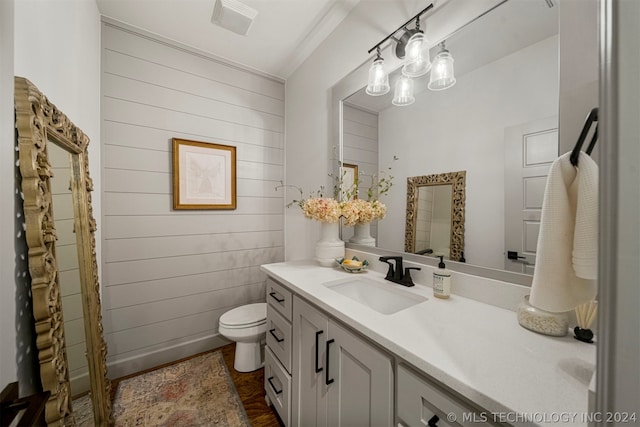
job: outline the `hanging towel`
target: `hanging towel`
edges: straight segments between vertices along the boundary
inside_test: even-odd
[[[570,151],[556,159],[551,166],[547,179],[542,208],[541,221],[531,293],[529,301],[533,306],[551,312],[561,312],[573,310],[576,306],[595,298],[597,290],[596,280],[597,276],[598,192],[598,166],[585,152],[580,152],[577,168],[570,163]]]

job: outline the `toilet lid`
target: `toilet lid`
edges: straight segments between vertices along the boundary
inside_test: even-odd
[[[220,324],[230,328],[249,327],[256,326],[266,322],[266,303],[254,303],[235,308],[223,314],[219,320]]]

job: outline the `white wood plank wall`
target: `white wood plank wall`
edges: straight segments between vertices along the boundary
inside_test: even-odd
[[[284,83],[136,31],[105,19],[102,28],[102,117],[103,289],[104,330],[108,348],[109,376],[114,378],[216,347],[223,342],[218,334],[218,317],[232,307],[265,300],[265,276],[259,270],[259,265],[284,260],[284,199],[274,188],[284,177]],[[172,154],[171,141],[173,137],[237,146],[237,210],[173,211],[172,206]]]
[[[358,165],[359,181],[359,193],[361,198],[366,199],[367,191],[371,184],[371,175],[379,173],[378,146],[378,115],[374,113],[345,104],[343,110],[343,153],[344,163]],[[343,239],[347,240],[353,236],[353,227],[343,227]],[[377,221],[371,224],[371,236],[377,237]]]

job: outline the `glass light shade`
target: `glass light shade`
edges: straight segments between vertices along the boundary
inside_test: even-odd
[[[391,104],[398,106],[406,106],[411,104],[415,102],[414,91],[414,84],[412,79],[405,76],[401,76],[398,80],[395,85],[394,97]]]
[[[431,63],[429,53],[429,48],[424,33],[419,32],[413,35],[408,41],[405,50],[405,62],[401,72],[406,76],[411,77],[418,77],[427,73],[431,67]]]
[[[434,59],[429,81],[428,88],[434,91],[443,90],[453,86],[456,82],[454,74],[454,60],[450,53],[446,50],[442,50]]]
[[[368,95],[379,96],[386,94],[390,91],[388,76],[384,69],[384,60],[381,58],[377,58],[370,67],[368,77],[368,82],[366,92]]]

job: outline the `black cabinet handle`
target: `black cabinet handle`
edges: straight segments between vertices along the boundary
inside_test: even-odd
[[[436,415],[435,415],[429,419],[427,423],[428,427],[438,427],[437,424],[438,420],[439,422],[439,417]]]
[[[319,362],[319,337],[322,333],[323,335],[323,330],[322,330],[315,332],[315,373],[320,373],[323,369],[324,368],[318,366]]]
[[[269,377],[268,380],[269,383],[276,395],[282,393],[282,388],[281,390],[277,390],[277,389],[273,383],[272,381],[274,377],[272,376],[273,377]]]
[[[278,294],[274,291],[275,292],[271,292],[268,294],[278,302],[281,303],[285,301],[285,299],[279,299],[276,295]]]
[[[330,344],[331,344],[336,340],[332,339],[331,339],[326,342],[325,366],[326,364],[325,379],[325,385],[329,385],[334,382],[333,378],[329,379],[329,362],[330,356],[329,358],[330,353],[329,350]]]
[[[278,338],[276,334],[274,333],[276,329],[274,328],[269,330],[270,334],[274,337],[277,342],[282,342],[286,339],[282,338]]]
[[[507,258],[511,260],[527,259],[525,258],[527,257],[519,256],[519,255],[517,251],[507,251]]]

